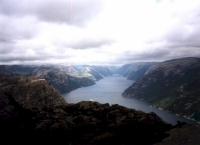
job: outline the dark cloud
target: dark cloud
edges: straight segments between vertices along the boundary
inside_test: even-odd
[[[87,20],[91,19],[92,17],[98,13],[101,9],[102,2],[99,0],[86,0],[82,1],[78,0],[39,0],[29,1],[9,0],[1,0],[0,3],[0,13],[5,15],[22,17],[28,15],[34,16],[41,20],[42,21],[57,22],[61,22],[66,23],[70,25],[83,26]]]
[[[0,36],[0,43],[12,43],[16,41],[16,40],[29,39],[30,39],[36,36],[38,31],[38,26],[36,21],[35,20],[35,19],[28,17],[19,18],[4,16],[0,14],[0,29],[1,27]]]
[[[0,35],[0,44],[5,43],[9,43],[7,44],[11,43],[15,43],[12,39],[8,38],[5,36]]]
[[[173,9],[163,9],[164,13],[160,12],[155,9],[155,13],[150,12],[154,11],[151,6],[145,8],[150,15],[146,15],[146,10],[143,15],[141,9],[133,9],[130,4],[130,13],[126,13],[126,7],[119,7],[126,2],[120,2],[113,8],[112,2],[97,0],[16,0],[0,0],[0,63],[24,62],[28,63],[45,62],[53,63],[53,60],[58,63],[70,60],[76,62],[80,61],[84,62],[101,63],[105,63],[104,60],[114,64],[129,63],[139,61],[160,61],[172,59],[180,57],[196,56],[200,56],[200,6],[191,7],[191,5],[185,13],[185,7],[181,8],[177,7],[177,10]],[[156,7],[161,5],[163,1],[157,0]],[[159,22],[163,20],[165,16],[167,21],[163,23]],[[142,21],[150,18],[152,22]],[[164,17],[157,16],[152,14],[158,14],[158,13]],[[174,6],[172,2],[169,6]],[[109,46],[107,50],[104,46]],[[148,28],[152,30],[148,32]],[[138,4],[133,2],[131,4]]]
[[[88,39],[90,40],[86,39],[75,43],[70,44],[68,47],[70,47],[70,46],[74,49],[85,49],[96,48],[100,48],[101,46],[108,45],[112,45],[110,44],[114,43],[114,41],[110,39],[100,39],[96,40]]]
[[[172,29],[164,38],[165,38],[164,40],[166,44],[165,47],[175,48],[180,47],[199,47],[200,49],[200,26],[196,26],[198,27],[194,27],[190,28],[193,30],[188,30],[183,28],[175,29],[176,30]]]
[[[177,23],[169,28],[162,36],[148,43],[148,48],[149,50],[153,50],[155,51],[147,51],[142,54],[140,54],[137,56],[132,57],[133,61],[136,57],[136,59],[141,59],[141,60],[145,59],[149,59],[162,60],[160,61],[167,60],[176,58],[187,57],[200,57],[200,11],[200,7],[196,7],[196,9],[192,11],[192,12],[185,16],[180,18],[178,16],[176,19]]]
[[[35,57],[25,56],[9,56],[5,57],[1,57],[0,60],[2,62],[9,62],[7,63],[17,61],[21,62],[26,61],[34,61],[41,60],[39,61],[43,60],[47,59],[43,57],[44,58],[39,57]]]
[[[183,47],[190,47],[188,48],[194,47],[198,47],[200,48],[200,10],[200,6],[197,6],[194,10],[183,17],[181,18],[177,18],[175,19],[179,22],[176,25],[172,26],[170,30],[163,36],[162,40],[165,41],[166,45],[166,47],[174,48]]]
[[[133,61],[131,62],[138,61],[147,61],[149,60],[160,61],[164,59],[167,59],[169,56],[171,52],[169,50],[165,49],[158,49],[151,51],[151,50],[138,53],[134,53],[130,51],[128,51],[124,52],[121,56],[118,56],[120,57],[116,59],[126,61],[128,62]]]
[[[10,49],[8,49],[2,48],[4,49],[0,48],[0,54],[9,54],[11,52]]]
[[[127,51],[120,55],[115,57],[115,58],[113,61],[117,63],[121,63],[123,64],[133,62],[144,62],[153,61],[158,62],[172,59],[176,58],[189,57],[200,57],[200,48],[198,47],[181,47],[183,48],[178,47],[176,48],[158,48],[153,50],[149,49],[149,51],[147,50],[144,51],[139,53],[134,53],[131,51]]]
[[[27,55],[14,54],[11,54],[7,55],[0,55],[0,62],[1,62],[0,64],[40,64],[55,63],[50,61],[51,60],[55,60],[53,61],[57,60],[61,62],[66,62],[66,56],[52,56],[54,55],[48,56],[38,56],[40,55],[35,56]],[[70,58],[69,56],[68,58]]]

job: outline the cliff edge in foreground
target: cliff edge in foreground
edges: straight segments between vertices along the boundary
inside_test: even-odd
[[[67,104],[65,100],[59,95],[59,93],[44,80],[33,77],[14,77],[12,78],[4,78],[0,79],[0,129],[2,134],[0,136],[1,144],[11,145],[16,144],[64,144],[68,145],[71,144],[75,145],[82,144],[94,144],[98,145],[102,144],[106,145],[139,144],[151,144],[160,141],[167,136],[164,132],[173,128],[154,113],[145,113],[141,111],[137,111],[133,109],[129,109],[118,105],[100,104],[96,102],[82,102],[75,104]]]

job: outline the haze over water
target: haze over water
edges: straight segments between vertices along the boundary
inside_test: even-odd
[[[138,99],[132,98],[126,98],[121,96],[122,92],[131,85],[132,85],[133,81],[129,80],[128,80],[120,75],[114,74],[116,75],[106,77],[96,82],[96,84],[92,86],[80,88],[66,94],[62,94],[62,96],[66,99],[68,103],[77,103],[81,101],[96,101],[100,103],[109,103],[110,105],[115,104],[117,104],[130,108],[143,111],[147,113],[150,112],[154,112],[158,115],[165,121],[174,125],[175,124],[177,123],[177,120],[182,121],[193,124],[197,123],[193,121],[180,116],[176,116],[175,114],[165,111],[150,107],[149,103],[146,102]]]

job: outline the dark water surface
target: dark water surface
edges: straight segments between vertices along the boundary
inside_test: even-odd
[[[66,99],[68,103],[77,103],[81,101],[96,101],[100,103],[102,103],[117,104],[130,108],[134,108],[134,109],[143,111],[147,113],[150,112],[154,112],[167,122],[173,124],[173,125],[177,123],[177,120],[182,121],[184,121],[191,124],[195,124],[197,123],[193,121],[166,111],[161,110],[151,107],[150,106],[147,102],[139,100],[140,99],[130,98],[125,98],[121,96],[122,92],[131,85],[132,85],[133,81],[127,79],[120,75],[112,75],[114,76],[103,77],[105,78],[97,82],[96,83],[95,85],[87,87],[77,89],[71,92],[66,94],[62,94],[62,96]]]

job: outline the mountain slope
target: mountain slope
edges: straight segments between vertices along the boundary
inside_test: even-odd
[[[13,71],[12,70],[9,66],[5,65],[0,65],[0,78],[4,77],[8,77],[13,76]]]
[[[112,70],[108,67],[104,66],[90,66],[97,71],[100,75],[104,76],[108,76],[113,75],[113,74]]]
[[[200,92],[200,87],[199,89],[200,81],[200,58],[183,58],[179,59],[167,61],[161,63],[153,66],[148,70],[144,76],[135,82],[127,89],[122,93],[122,96],[127,97],[133,97],[143,99],[151,103],[151,105],[168,110],[181,115],[200,121]]]
[[[138,62],[136,63],[128,64],[121,66],[123,67],[118,68],[117,73],[121,74],[122,75],[128,79],[132,80],[136,80],[143,76],[146,72],[152,65],[157,64],[153,62]]]

